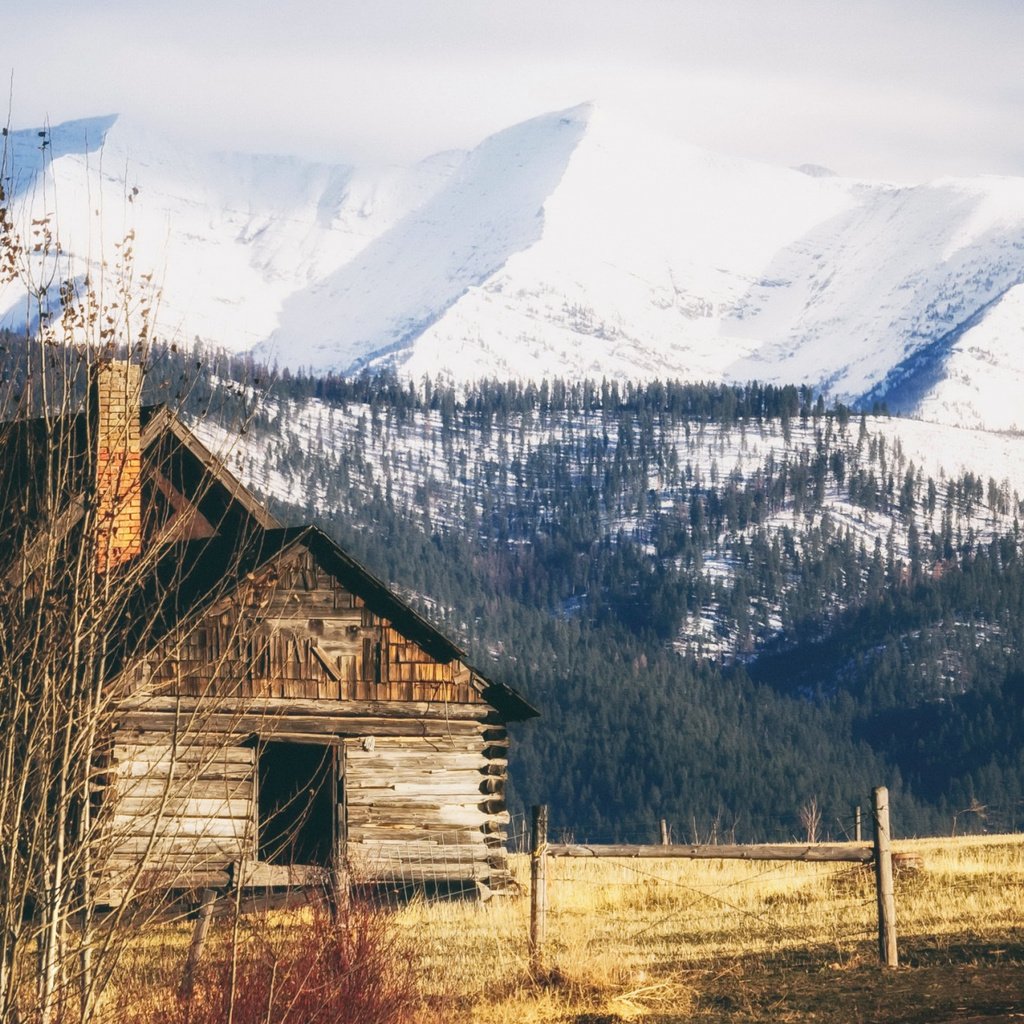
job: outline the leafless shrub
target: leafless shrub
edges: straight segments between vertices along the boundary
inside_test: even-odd
[[[126,684],[122,671],[160,635],[169,651],[186,638],[190,623],[172,614],[184,571],[173,555],[184,532],[165,515],[137,523],[127,547],[97,481],[105,475],[107,492],[128,496],[144,486],[136,455],[112,460],[105,452],[102,426],[83,402],[99,367],[116,355],[140,366],[140,392],[153,346],[158,295],[151,278],[135,274],[131,232],[117,247],[117,258],[87,282],[72,277],[50,217],[32,220],[27,235],[19,229],[6,192],[7,152],[0,162],[0,289],[21,289],[31,330],[4,350],[0,416],[0,1021],[90,1021],[105,1012],[102,998],[121,950],[139,924],[139,914],[159,909],[170,880],[166,866],[153,862],[154,845],[133,834],[139,854],[121,875],[121,907],[99,918],[97,889],[125,835],[106,802],[111,745]],[[169,736],[172,745],[187,746],[203,729],[203,715],[184,716]],[[146,821],[154,827],[169,811],[167,790],[156,792]]]
[[[337,923],[323,906],[313,905],[304,913],[307,918],[288,927],[273,927],[269,919],[259,915],[245,919],[239,931],[226,921],[220,936],[214,938],[214,950],[199,973],[190,998],[174,995],[179,975],[173,967],[162,978],[163,997],[150,992],[118,1020],[120,1024],[249,1024],[401,1024],[412,1019],[419,1002],[408,950],[404,949],[384,914],[355,902]]]
[[[816,796],[811,796],[801,807],[799,813],[800,822],[805,834],[806,842],[810,844],[817,843],[819,840],[822,817],[822,812]]]

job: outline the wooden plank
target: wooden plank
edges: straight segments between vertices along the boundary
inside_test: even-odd
[[[460,767],[453,767],[442,764],[435,767],[430,764],[429,754],[424,753],[418,761],[394,762],[358,761],[352,767],[352,781],[357,784],[370,780],[377,779],[390,783],[403,782],[435,783],[442,786],[447,783],[478,784],[485,775],[482,762]],[[443,759],[443,752],[437,759]]]
[[[351,851],[349,855],[354,864],[371,864],[378,868],[382,867],[412,869],[420,867],[457,865],[464,866],[486,865],[490,863],[491,855],[487,847],[474,847],[446,848],[439,846],[432,851],[416,852],[401,850],[391,851],[372,843],[366,843]]]
[[[487,837],[476,827],[444,830],[413,826],[407,823],[396,826],[362,826],[356,831],[359,837],[357,845],[362,846],[372,845],[391,855],[397,856],[407,852],[433,856],[451,847],[455,856],[461,856],[469,849],[477,851],[475,855],[490,855],[494,845],[488,844]]]
[[[250,798],[234,799],[206,799],[185,795],[172,794],[167,796],[139,798],[130,796],[117,798],[114,818],[120,818],[127,815],[149,817],[158,815],[161,819],[184,817],[228,819],[237,818],[247,819],[252,817],[252,802]]]
[[[277,588],[272,593],[266,608],[267,618],[306,619],[313,617],[341,617],[340,613],[347,611],[343,605],[336,604],[336,592],[330,589],[320,589],[301,591]],[[358,609],[355,609],[355,616],[351,621],[361,623]]]
[[[488,852],[492,847],[487,846],[486,837],[479,831],[469,828],[462,828],[442,833],[412,826],[401,828],[381,828],[365,827],[360,829],[362,846],[372,844],[379,847],[384,851],[406,851],[436,856],[438,851],[455,847],[454,854],[459,857],[462,847],[477,847]]]
[[[149,850],[155,858],[166,856],[174,857],[186,856],[216,860],[222,858],[226,861],[238,859],[239,844],[236,839],[206,836],[159,837],[156,842],[151,842],[150,837],[111,837],[109,846],[101,849],[109,849],[109,858],[114,859],[136,861]]]
[[[329,677],[329,683],[337,684],[341,679],[341,674],[336,658],[317,645],[311,648],[311,656],[315,658],[320,667]],[[322,683],[316,695],[320,699],[328,696]],[[340,698],[340,693],[336,686],[332,688]]]
[[[382,793],[393,792],[399,795],[410,797],[422,796],[438,798],[448,796],[458,797],[464,801],[480,797],[479,779],[446,783],[440,780],[425,780],[420,782],[408,781],[397,781],[382,785],[376,781],[362,780],[347,783],[351,800],[355,795],[355,790],[362,789]]]
[[[283,732],[327,736],[331,735],[355,737],[396,735],[433,737],[441,739],[454,735],[471,735],[479,731],[479,723],[472,720],[446,720],[436,717],[418,719],[386,715],[370,717],[328,715],[282,715],[270,712],[253,714],[212,714],[205,720],[208,727],[223,726],[225,732],[241,730],[272,740],[277,728]],[[179,721],[174,714],[146,711],[128,711],[120,719],[127,727],[172,731]]]
[[[607,845],[553,844],[548,847],[548,855],[554,857],[642,858],[657,859],[671,858],[694,859],[734,859],[756,861],[789,861],[870,863],[874,857],[871,847],[848,844],[815,844],[683,845],[672,846],[616,844]]]
[[[360,770],[372,766],[375,770],[401,772],[415,768],[426,775],[443,774],[450,771],[476,771],[482,774],[496,773],[504,767],[484,760],[477,749],[472,751],[451,750],[431,751],[389,748],[384,750],[364,751],[355,749],[349,750],[352,765]]]
[[[183,785],[223,782],[231,786],[243,785],[252,779],[253,771],[253,764],[242,765],[218,766],[214,764],[176,764],[173,773],[176,783]],[[128,784],[133,780],[158,782],[169,777],[169,772],[166,767],[141,764],[134,762],[128,764],[114,761],[110,768],[111,775],[118,780]]]
[[[170,762],[173,753],[173,760],[177,763],[191,763],[195,762],[253,764],[253,754],[251,748],[213,744],[206,745],[188,744],[171,745],[161,734],[148,743],[134,743],[117,740],[114,749],[114,758],[124,756],[126,759],[157,762],[162,761]]]
[[[233,713],[248,716],[282,717],[312,715],[341,719],[356,717],[386,717],[407,720],[422,718],[441,719],[447,721],[472,721],[482,725],[488,721],[487,705],[480,706],[451,704],[443,705],[430,701],[415,701],[401,704],[377,700],[355,700],[287,699],[219,697],[215,700],[199,697],[179,697],[172,695],[136,695],[125,700],[120,707],[126,712],[177,713],[184,722],[194,715],[209,714],[221,720]],[[507,734],[492,739],[491,746],[504,739],[507,744]],[[487,723],[488,736],[495,731],[493,724]],[[236,732],[245,732],[241,725]]]
[[[358,790],[383,791],[384,797],[389,792],[394,793],[445,797],[460,796],[465,800],[479,800],[478,794],[494,791],[495,786],[502,786],[506,780],[499,778],[489,778],[474,768],[448,772],[430,772],[409,768],[396,769],[390,768],[371,769],[361,766],[350,775],[349,789],[353,794]]]
[[[347,787],[353,799],[364,801],[374,799],[390,799],[391,794],[413,798],[424,797],[451,800],[480,800],[482,794],[494,791],[504,785],[504,779],[486,777],[475,771],[471,771],[431,776],[421,773],[399,773],[392,771],[383,771],[379,773],[350,772]]]
[[[234,818],[197,818],[174,816],[156,820],[133,815],[119,815],[115,813],[111,824],[110,841],[116,844],[123,838],[145,838],[155,833],[157,841],[162,842],[166,839],[188,836],[210,838],[233,838],[243,841],[253,829],[250,819]]]
[[[215,778],[176,777],[172,779],[151,776],[118,778],[110,788],[113,799],[120,800],[125,798],[158,799],[165,795],[175,798],[218,799],[251,799],[253,784],[251,770],[247,778],[235,780]]]
[[[430,821],[436,824],[438,832],[463,827],[479,829],[485,820],[490,820],[498,816],[482,812],[479,808],[456,804],[448,805],[410,805],[394,806],[373,804],[359,808],[357,804],[351,808],[348,820],[349,830],[361,827],[400,827]]]
[[[484,807],[494,799],[474,790],[469,792],[463,790],[447,793],[435,793],[428,790],[418,793],[408,793],[396,792],[382,786],[348,790],[348,799],[353,807],[375,807],[381,810],[403,808],[414,811],[416,808],[438,810],[449,807],[475,808],[482,813],[491,813]]]
[[[278,887],[289,886],[298,887],[315,885],[320,886],[326,885],[330,880],[330,872],[327,868],[315,865],[279,865],[256,861],[246,861],[243,868],[241,884],[243,888],[260,887]]]
[[[122,871],[137,867],[146,870],[152,869],[179,870],[190,867],[203,868],[210,870],[225,870],[239,858],[239,852],[237,848],[228,854],[217,855],[155,852],[151,856],[141,857],[124,854],[112,856],[104,861],[108,871]]]
[[[231,785],[240,785],[251,779],[253,771],[253,764],[218,765],[214,763],[176,763],[172,773],[170,763],[112,760],[110,767],[110,774],[128,785],[134,779],[140,783],[149,780],[156,782],[172,777],[181,784],[214,782],[222,781]]]
[[[399,734],[376,738],[374,749],[378,753],[392,750],[405,751],[435,749],[467,752],[471,750],[475,753],[479,753],[484,749],[485,741],[482,734],[486,727],[479,722],[473,722],[473,728],[459,735],[452,734],[451,743],[440,746],[433,740],[414,738]]]
[[[417,883],[485,880],[491,874],[491,867],[485,863],[473,862],[465,864],[446,862],[427,865],[377,865],[371,857],[364,859],[356,855],[351,862],[353,876],[359,881],[369,881],[399,883]]]
[[[230,882],[229,872],[191,868],[183,868],[182,870],[160,871],[147,871],[143,884],[140,888],[144,891],[156,891],[164,889],[192,889],[204,887],[215,888],[225,888]]]
[[[180,990],[180,996],[187,1003],[191,1001],[193,993],[195,973],[200,962],[211,922],[216,893],[214,889],[208,888],[203,891],[201,906],[190,946]]]
[[[409,808],[392,808],[371,806],[363,808],[353,808],[348,819],[348,833],[352,838],[358,834],[370,834],[369,830],[381,830],[377,833],[380,837],[418,832],[442,836],[446,834],[465,830],[487,835],[489,823],[499,829],[503,823],[497,821],[496,817],[478,812],[461,810],[462,820],[453,822],[441,820],[440,808],[434,809],[429,818],[423,814],[410,813]]]
[[[406,752],[422,756],[431,752],[437,755],[444,754],[471,753],[476,757],[483,757],[485,749],[478,728],[445,737],[444,741],[439,743],[436,738],[401,735],[387,735],[375,737],[373,750],[352,750],[360,756],[365,753],[369,756]]]
[[[416,819],[408,813],[415,815],[431,811],[440,831],[465,827],[481,828],[486,820],[507,825],[510,819],[507,811],[496,813],[485,813],[475,807],[462,805],[438,805],[420,804],[409,807],[374,807],[368,811],[365,821],[371,824],[379,824],[385,822],[392,822],[399,824]]]

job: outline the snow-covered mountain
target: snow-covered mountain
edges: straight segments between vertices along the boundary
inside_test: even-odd
[[[181,335],[275,358],[281,365],[343,371],[389,360],[412,377],[657,377],[808,383],[841,400],[878,399],[941,421],[1003,429],[1024,427],[1017,400],[1024,377],[1024,178],[947,179],[910,187],[855,181],[813,168],[783,169],[710,153],[585,105],[533,119],[493,135],[471,151],[439,154],[410,167],[359,168],[308,163],[296,158],[197,153],[112,116],[11,134],[5,184],[28,231],[31,218],[58,211],[60,237],[80,274],[134,227],[136,266],[156,270],[163,284],[162,320]],[[16,323],[24,306],[12,289],[0,294],[0,323]]]

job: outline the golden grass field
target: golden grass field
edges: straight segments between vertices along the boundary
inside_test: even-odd
[[[386,913],[401,956],[410,958],[425,1024],[612,1024],[621,1022],[730,1024],[828,1022],[847,1024],[923,1024],[1024,1021],[1024,835],[897,841],[895,850],[920,853],[922,869],[897,873],[896,892],[901,968],[884,971],[878,964],[873,869],[847,864],[664,860],[549,860],[547,941],[540,970],[531,970],[528,946],[528,858],[512,858],[523,893],[482,902],[412,902]],[[179,976],[192,925],[183,923],[143,937],[124,966],[136,992],[147,977],[154,1008],[160,1004],[160,989]],[[244,927],[283,934],[302,925],[303,911],[277,911]]]
[[[443,1008],[442,1020],[501,1024],[542,1022],[689,1021],[842,1021],[915,1022],[1024,1019],[1024,836],[902,841],[894,848],[922,855],[922,869],[898,873],[896,889],[901,969],[885,971],[878,966],[876,905],[872,869],[850,864],[664,860],[550,860],[547,939],[540,977],[531,975],[528,957],[529,897],[494,899],[488,903],[414,904],[398,913],[396,923],[413,942],[422,991],[428,1003]],[[522,881],[528,883],[528,863],[524,857],[515,865]]]

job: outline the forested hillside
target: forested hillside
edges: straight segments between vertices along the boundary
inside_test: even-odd
[[[351,381],[294,377],[277,382],[232,455],[235,470],[275,500],[285,517],[318,520],[345,546],[468,646],[480,668],[524,691],[543,711],[543,718],[520,729],[512,770],[518,802],[550,801],[556,821],[577,834],[641,834],[666,816],[679,834],[729,833],[748,838],[801,834],[799,808],[814,799],[824,809],[823,828],[840,835],[852,808],[879,781],[893,787],[903,831],[1017,827],[1023,820],[1024,762],[1013,738],[1024,733],[1019,638],[1024,621],[1024,575],[1019,540],[1020,499],[1011,482],[1021,464],[990,436],[931,433],[925,426],[826,406],[806,389],[680,385],[483,384],[464,396],[426,381],[418,388],[385,376]],[[907,449],[978,462],[977,470],[932,475]],[[207,420],[210,443],[227,444],[232,435]]]
[[[806,389],[655,384],[482,384],[464,395],[426,381],[417,387],[386,376],[353,380],[284,376],[261,398],[265,370],[229,359],[213,374],[206,359],[167,351],[150,379],[156,399],[181,394],[198,430],[289,521],[314,520],[466,647],[480,670],[521,690],[543,715],[517,729],[512,764],[513,808],[548,801],[554,825],[578,836],[650,836],[663,816],[680,837],[788,838],[805,834],[799,811],[813,800],[822,809],[822,832],[841,837],[873,784],[889,784],[900,833],[1019,828],[1024,822],[1024,657],[1024,569],[1019,532],[1024,439],[957,431],[826,406]]]

